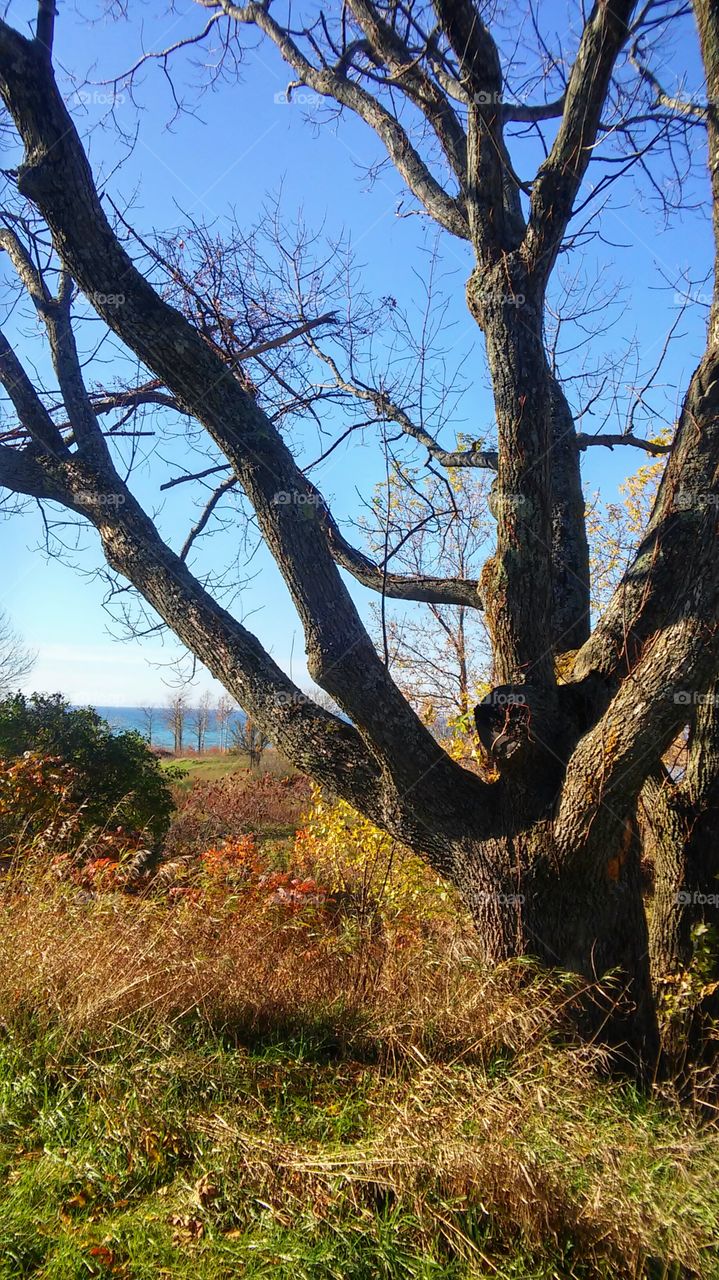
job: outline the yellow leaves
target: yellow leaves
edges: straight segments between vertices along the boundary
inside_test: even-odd
[[[597,496],[587,511],[587,530],[590,543],[590,565],[592,577],[592,604],[600,610],[627,566],[646,527],[666,462],[666,456],[661,456],[646,463],[619,486],[620,502],[601,504]],[[664,428],[651,439],[653,443],[668,444],[671,438],[670,429]]]
[[[451,907],[445,884],[416,856],[342,800],[327,800],[318,787],[314,786],[311,807],[305,816],[303,826],[297,834],[295,845],[295,865],[311,873],[332,893],[349,893],[366,904],[370,911],[394,917],[410,912],[421,902],[423,913],[443,913]]]

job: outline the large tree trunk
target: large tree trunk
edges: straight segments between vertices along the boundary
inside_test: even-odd
[[[700,699],[688,741],[684,776],[676,781],[663,766],[646,781],[640,800],[640,813],[654,867],[654,892],[651,907],[651,967],[656,992],[664,1011],[666,1024],[665,1045],[671,1056],[707,1045],[706,1030],[708,1020],[716,1015],[719,1004],[714,986],[719,978],[719,685],[716,681]]]
[[[691,963],[694,952],[694,939],[697,926],[706,924],[715,934],[719,926],[719,685],[715,682],[708,693],[701,695],[687,748],[687,762],[683,778],[675,783],[665,769],[654,774],[645,783],[641,798],[654,856],[654,896],[651,937],[652,963],[657,979],[678,974]]]
[[[595,848],[576,849],[568,860],[561,855],[554,840],[551,819],[537,822],[525,835],[509,840],[498,840],[484,847],[480,861],[458,853],[462,865],[461,890],[475,922],[484,958],[491,964],[516,956],[530,956],[543,964],[586,979],[587,987],[578,996],[575,1007],[582,1034],[612,1046],[617,1062],[649,1079],[655,1070],[659,1052],[658,1027],[650,974],[648,933],[642,895],[639,841],[633,824],[629,823],[618,839],[612,855],[597,863]]]

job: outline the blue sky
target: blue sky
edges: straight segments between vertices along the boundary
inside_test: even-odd
[[[250,225],[260,216],[266,196],[279,193],[288,220],[299,214],[331,239],[350,232],[365,289],[378,297],[392,293],[419,322],[422,302],[416,272],[427,259],[417,255],[433,236],[421,218],[396,216],[403,189],[399,178],[389,169],[372,185],[365,170],[383,154],[371,131],[351,117],[329,124],[308,99],[290,104],[282,100],[289,75],[276,53],[264,44],[247,55],[240,84],[226,84],[196,100],[196,114],[167,125],[173,110],[168,87],[155,63],[143,72],[135,106],[128,98],[116,104],[117,120],[129,134],[140,125],[134,150],[126,155],[111,126],[93,129],[106,109],[101,88],[75,102],[74,114],[87,138],[95,171],[108,173],[123,154],[126,158],[108,185],[117,201],[133,198],[131,220],[140,233],[179,225],[183,212],[221,225]],[[47,559],[38,547],[43,535],[39,515],[32,511],[0,524],[5,570],[0,602],[39,658],[28,687],[62,691],[75,702],[121,705],[161,702],[173,677],[172,661],[179,653],[172,638],[121,641],[102,604],[105,587],[91,572],[102,562],[94,536],[88,533],[71,564]],[[583,266],[590,277],[600,263],[602,282],[623,281],[625,314],[619,328],[608,337],[592,339],[598,351],[617,347],[621,334],[636,334],[645,371],[657,360],[676,309],[672,281],[685,271],[697,280],[711,261],[707,218],[690,211],[668,225],[643,193],[630,185],[614,195],[601,223],[605,243],[592,243],[584,253]],[[132,5],[129,22],[94,18],[102,9],[86,1],[82,11],[60,2],[55,55],[59,79],[73,95],[70,75],[100,80],[127,69],[142,51],[166,46],[198,25],[198,9],[187,0],[171,16],[149,5]],[[278,573],[265,554],[253,564],[254,577],[234,606],[283,666],[303,684],[304,650],[301,632]],[[448,318],[448,345],[467,355],[472,379],[455,424],[465,429],[491,422],[491,404],[480,336],[463,307],[463,283],[471,266],[468,248],[446,235],[441,242],[441,261],[455,292]],[[358,513],[357,488],[367,495],[382,475],[382,458],[368,436],[362,444],[355,436],[351,445],[337,451],[315,479],[342,518]],[[666,411],[688,379],[702,348],[707,311],[698,295],[683,317],[655,396]],[[584,458],[585,490],[613,496],[619,481],[643,460],[631,450],[591,450]],[[670,90],[697,85],[697,62],[689,27],[662,69]],[[160,518],[164,534],[177,545],[192,520],[185,486],[165,504]],[[138,494],[155,507],[167,469],[152,463],[133,481]],[[199,563],[208,567],[214,556],[231,552],[231,533],[199,550]],[[316,453],[317,433],[298,424],[299,452]],[[21,29],[35,7],[11,4],[10,19]],[[567,28],[567,6],[549,0],[558,31]],[[185,63],[178,64],[179,83],[199,78]],[[368,594],[354,584],[352,592],[366,611]],[[216,687],[200,672],[195,688]]]

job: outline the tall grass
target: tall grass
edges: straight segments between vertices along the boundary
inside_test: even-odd
[[[696,1277],[719,1280],[719,1144],[715,1125],[667,1091],[645,1097],[609,1077],[601,1049],[575,1040],[573,1011],[582,985],[518,961],[488,972],[478,960],[473,931],[458,904],[426,900],[437,889],[375,841],[371,863],[391,855],[393,872],[356,880],[368,831],[323,810],[296,846],[292,833],[307,794],[303,780],[196,784],[182,797],[164,868],[132,880],[83,847],[76,862],[53,859],[44,838],[19,837],[0,883],[0,1280],[52,1280],[259,1277],[287,1280],[426,1280]],[[299,857],[306,881],[291,880],[283,859]],[[313,889],[329,872],[342,889],[335,895]]]
[[[644,1098],[605,1077],[600,1051],[573,1042],[568,1014],[576,989],[524,963],[483,971],[465,926],[360,933],[318,911],[287,912],[253,897],[171,905],[167,898],[85,893],[29,867],[5,880],[0,899],[0,1159],[6,1178],[0,1201],[0,1277],[138,1276],[421,1277],[719,1276],[719,1149],[715,1131],[667,1097]]]

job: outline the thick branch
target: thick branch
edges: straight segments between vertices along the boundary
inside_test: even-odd
[[[568,765],[556,827],[558,842],[567,856],[587,843],[591,832],[594,848],[612,848],[611,840],[628,816],[643,785],[687,719],[685,699],[688,690],[706,687],[719,666],[719,562],[716,557],[704,561],[699,578],[690,580],[681,593],[677,617],[654,638],[631,674],[621,685],[608,708],[595,727],[581,739]]]
[[[390,572],[375,563],[361,551],[354,547],[344,538],[332,517],[326,512],[326,518],[331,549],[337,562],[363,585],[389,598],[434,604],[462,605],[477,609],[482,609],[478,581],[461,578],[443,578],[424,575],[403,575]]]
[[[66,452],[66,447],[59,429],[55,424],[39,398],[32,383],[3,333],[0,331],[0,380],[13,404],[23,428],[36,443],[52,454],[59,456]]]
[[[653,456],[660,456],[670,453],[673,445],[649,440],[639,437],[632,433],[619,433],[613,434],[603,433],[595,435],[584,433],[578,433],[576,437],[576,446],[580,451],[595,446],[604,446],[611,450],[616,446],[630,446],[635,447]]]
[[[628,36],[628,24],[635,5],[634,0],[596,0],[583,32],[567,88],[561,124],[548,158],[539,170],[532,191],[529,223],[525,239],[524,250],[530,272],[542,287],[546,284],[572,213],[574,202],[589,163],[599,128],[601,115],[616,60]]]
[[[38,0],[38,9],[36,27],[36,41],[43,51],[44,56],[50,61],[52,56],[55,17],[57,12],[55,5],[55,0]]]
[[[411,56],[405,43],[380,14],[376,6],[367,0],[352,0],[352,9],[378,59],[387,66],[392,82],[418,107],[434,130],[461,190],[465,189],[467,178],[467,141],[463,127],[447,96],[424,70],[418,57]]]
[[[434,177],[410,141],[409,136],[390,112],[361,86],[339,73],[326,68],[318,69],[309,62],[287,32],[271,16],[266,6],[255,2],[240,6],[220,0],[223,11],[236,22],[256,26],[274,43],[285,60],[294,70],[302,83],[359,115],[379,136],[397,169],[418,201],[441,226],[463,239],[469,238],[469,228],[460,202],[446,192]]]
[[[686,582],[701,574],[703,560],[715,561],[719,502],[719,345],[709,349],[691,381],[681,413],[669,459],[656,498],[650,521],[634,558],[588,642],[582,647],[573,668],[577,680],[594,670],[612,683],[632,671],[644,645],[662,628],[680,616],[680,603]]]
[[[496,44],[471,0],[433,0],[435,10],[459,65],[458,79],[468,102],[467,167],[466,202],[472,242],[479,261],[488,264],[495,260],[500,252],[516,247],[525,229],[516,182],[503,141],[502,73]]]
[[[21,192],[35,203],[49,224],[58,253],[104,320],[176,397],[179,405],[203,424],[232,465],[254,507],[262,531],[288,585],[305,630],[310,672],[355,722],[402,789],[415,786],[428,769],[456,773],[454,766],[401,695],[374,649],[334,563],[320,514],[311,498],[313,492],[273,424],[184,317],[162,300],[137,270],[112,231],[98,198],[85,154],[47,65],[38,58],[34,47],[5,24],[0,24],[0,86],[25,144],[27,158],[18,175]]]

